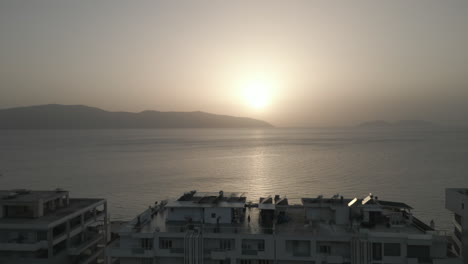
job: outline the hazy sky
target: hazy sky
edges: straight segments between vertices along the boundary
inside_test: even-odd
[[[346,125],[370,119],[425,119],[443,123],[468,122],[468,1],[464,0],[318,1],[178,1],[56,0],[0,0],[0,108],[49,103],[84,104],[110,110],[139,111],[146,109],[166,111],[200,111],[260,118],[279,126]]]

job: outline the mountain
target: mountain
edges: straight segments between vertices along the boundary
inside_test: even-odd
[[[364,122],[358,125],[358,127],[365,128],[433,128],[437,127],[437,125],[431,122],[422,120],[401,120],[394,122],[393,123],[381,120],[376,120],[372,121]]]
[[[113,128],[117,129],[132,128],[268,128],[274,126],[264,121],[243,117],[237,117],[222,115],[218,115],[202,112],[172,112],[144,111],[139,113],[123,112],[110,112],[97,108],[80,105],[65,105],[52,104],[48,105],[44,105],[4,109],[0,109],[0,129],[108,129]]]

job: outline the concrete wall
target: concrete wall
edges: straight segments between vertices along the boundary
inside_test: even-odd
[[[458,191],[461,189],[446,189],[445,205],[446,209],[447,209],[455,213],[464,217],[468,217],[468,195],[466,194],[462,194]]]
[[[170,221],[187,221],[188,218],[190,218],[194,221],[198,222],[202,221],[203,217],[203,208],[168,208],[168,218],[166,218]]]
[[[306,216],[307,220],[320,221],[324,221],[335,220],[334,212],[329,208],[327,207],[319,208],[321,207],[313,207],[311,208],[307,208],[306,211]]]
[[[217,224],[217,218],[220,217],[219,223],[231,223],[232,219],[232,217],[231,208],[205,208],[204,215],[205,224],[206,223]]]
[[[336,208],[335,216],[335,220],[336,224],[341,225],[349,224],[350,212],[349,207],[345,206],[341,206]]]

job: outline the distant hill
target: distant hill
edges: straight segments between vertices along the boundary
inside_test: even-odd
[[[52,104],[44,105],[4,109],[0,109],[0,129],[101,129],[114,128],[118,129],[129,128],[264,128],[273,127],[272,125],[264,121],[243,117],[237,117],[222,115],[218,115],[202,112],[172,112],[144,111],[139,113],[123,112],[110,112],[97,108],[80,105],[65,105]]]
[[[358,125],[358,127],[367,128],[432,128],[437,127],[439,126],[431,122],[422,120],[401,120],[394,122],[393,123],[381,120],[376,120],[372,121],[364,122]]]

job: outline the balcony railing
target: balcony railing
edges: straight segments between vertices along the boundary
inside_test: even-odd
[[[80,257],[78,261],[78,264],[86,264],[90,263],[94,260],[100,255],[103,254],[104,250],[104,248],[99,248],[94,251],[89,255],[85,255]]]
[[[258,255],[258,251],[253,249],[243,249],[242,252],[243,255]]]
[[[171,248],[170,251],[172,253],[184,253],[184,248]]]
[[[310,252],[293,252],[292,256],[293,255],[295,257],[309,257],[311,255]]]
[[[79,254],[88,248],[94,245],[100,241],[103,237],[103,235],[98,233],[94,233],[93,235],[89,234],[86,235],[88,236],[85,241],[76,245],[73,245],[69,250],[69,254],[72,255],[77,255]]]
[[[131,251],[133,254],[143,254],[145,253],[145,249],[143,248],[132,248]]]

